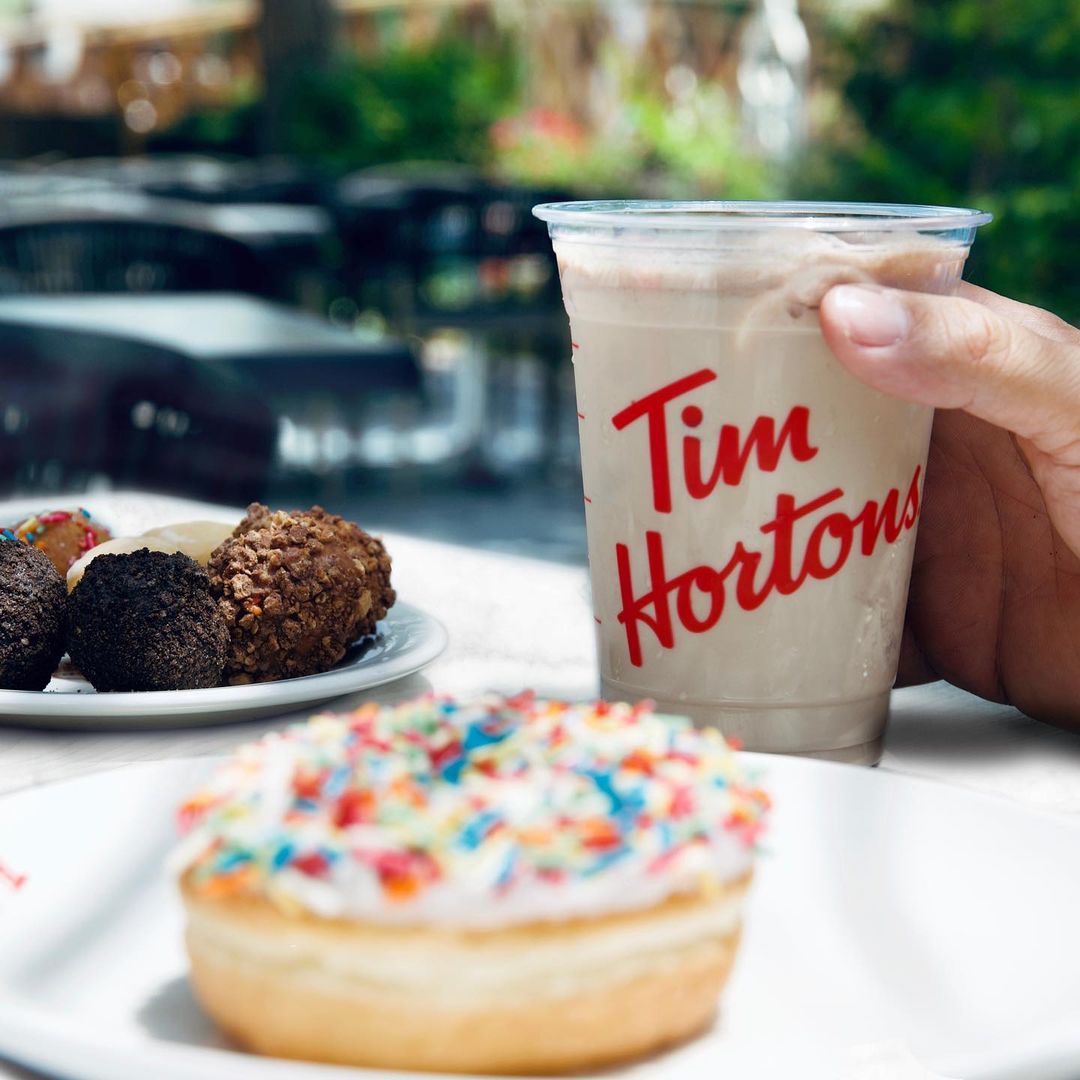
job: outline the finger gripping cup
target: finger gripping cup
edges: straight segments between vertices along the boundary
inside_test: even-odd
[[[878,760],[896,671],[933,410],[880,394],[854,379],[832,356],[821,335],[816,308],[834,284],[863,282],[934,293],[954,292],[976,229],[989,215],[953,208],[849,204],[596,202],[542,205],[534,212],[549,224],[571,327],[590,561],[603,695],[613,699],[654,698],[661,709],[717,725],[750,749],[817,755],[865,763]]]

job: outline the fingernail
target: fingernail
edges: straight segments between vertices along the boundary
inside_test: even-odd
[[[906,309],[890,291],[880,291],[855,285],[843,285],[833,288],[829,294],[833,310],[849,340],[859,346],[878,347],[893,345],[905,338],[910,326],[910,319]]]

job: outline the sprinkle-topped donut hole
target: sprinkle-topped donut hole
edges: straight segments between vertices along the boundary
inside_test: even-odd
[[[686,719],[657,715],[648,704],[571,704],[521,695],[463,703],[429,695],[395,707],[368,704],[349,714],[319,716],[242,748],[230,764],[181,807],[180,822],[187,835],[175,863],[197,893],[208,897],[259,896],[285,911],[402,924],[491,925],[580,917],[645,907],[681,893],[699,893],[746,874],[770,804],[764,792],[746,779],[731,746],[714,730],[697,730]]]
[[[62,577],[74,562],[94,547],[112,537],[109,530],[95,521],[89,511],[81,508],[50,511],[28,517],[11,530],[17,539],[44,552]]]

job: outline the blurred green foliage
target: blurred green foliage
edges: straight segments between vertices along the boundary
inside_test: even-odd
[[[966,276],[998,291],[1051,308],[1072,321],[1080,319],[1080,0],[893,0],[857,17],[848,9],[816,4],[814,43],[826,88],[815,103],[840,100],[810,152],[793,170],[768,165],[739,146],[737,105],[726,87],[682,69],[668,72],[666,87],[613,37],[597,57],[598,85],[608,87],[609,105],[593,110],[602,119],[587,127],[564,113],[527,107],[520,38],[508,24],[500,40],[479,45],[452,31],[424,46],[390,45],[373,55],[341,57],[327,70],[302,76],[285,113],[285,147],[300,158],[334,172],[409,160],[442,160],[489,168],[509,180],[619,196],[763,198],[775,195],[970,205],[993,211],[996,221],[979,232]],[[198,144],[256,148],[257,105],[248,98],[231,111],[191,118],[183,130]]]
[[[505,179],[568,189],[587,196],[678,198],[764,198],[777,193],[766,163],[740,146],[738,112],[727,90],[718,81],[699,79],[688,67],[677,68],[673,91],[658,90],[652,73],[642,70],[640,60],[611,40],[598,61],[613,102],[606,119],[590,130],[566,115],[545,109],[534,109],[504,117],[493,130],[497,170]]]
[[[699,82],[693,91],[673,102],[657,94],[640,93],[630,100],[630,111],[639,140],[645,150],[642,173],[653,180],[654,194],[670,198],[762,199],[775,195],[773,175],[763,159],[746,151],[741,144],[738,113],[727,92],[716,82]]]
[[[482,49],[461,38],[443,37],[426,46],[390,45],[373,55],[340,54],[325,68],[301,72],[292,82],[275,141],[282,150],[325,172],[338,174],[370,166],[409,161],[443,161],[484,166],[492,161],[491,124],[517,104],[521,85],[521,60],[512,40],[508,36],[493,48],[490,43]],[[252,154],[259,153],[261,98],[246,87],[237,87],[231,106],[195,112],[152,141],[155,148],[189,150],[207,149]]]
[[[837,31],[846,72],[842,87],[846,108],[793,183],[800,196],[971,205],[994,212],[996,221],[980,231],[965,276],[997,291],[1044,306],[1073,321],[1080,320],[1080,3],[1070,0],[895,0],[883,11]]]
[[[329,69],[299,76],[283,119],[284,149],[312,163],[340,172],[391,162],[415,160],[439,160],[484,165],[491,157],[490,127],[517,97],[520,83],[519,57],[510,40],[481,49],[466,41],[446,38],[422,48],[396,46],[369,57],[341,56]]]

